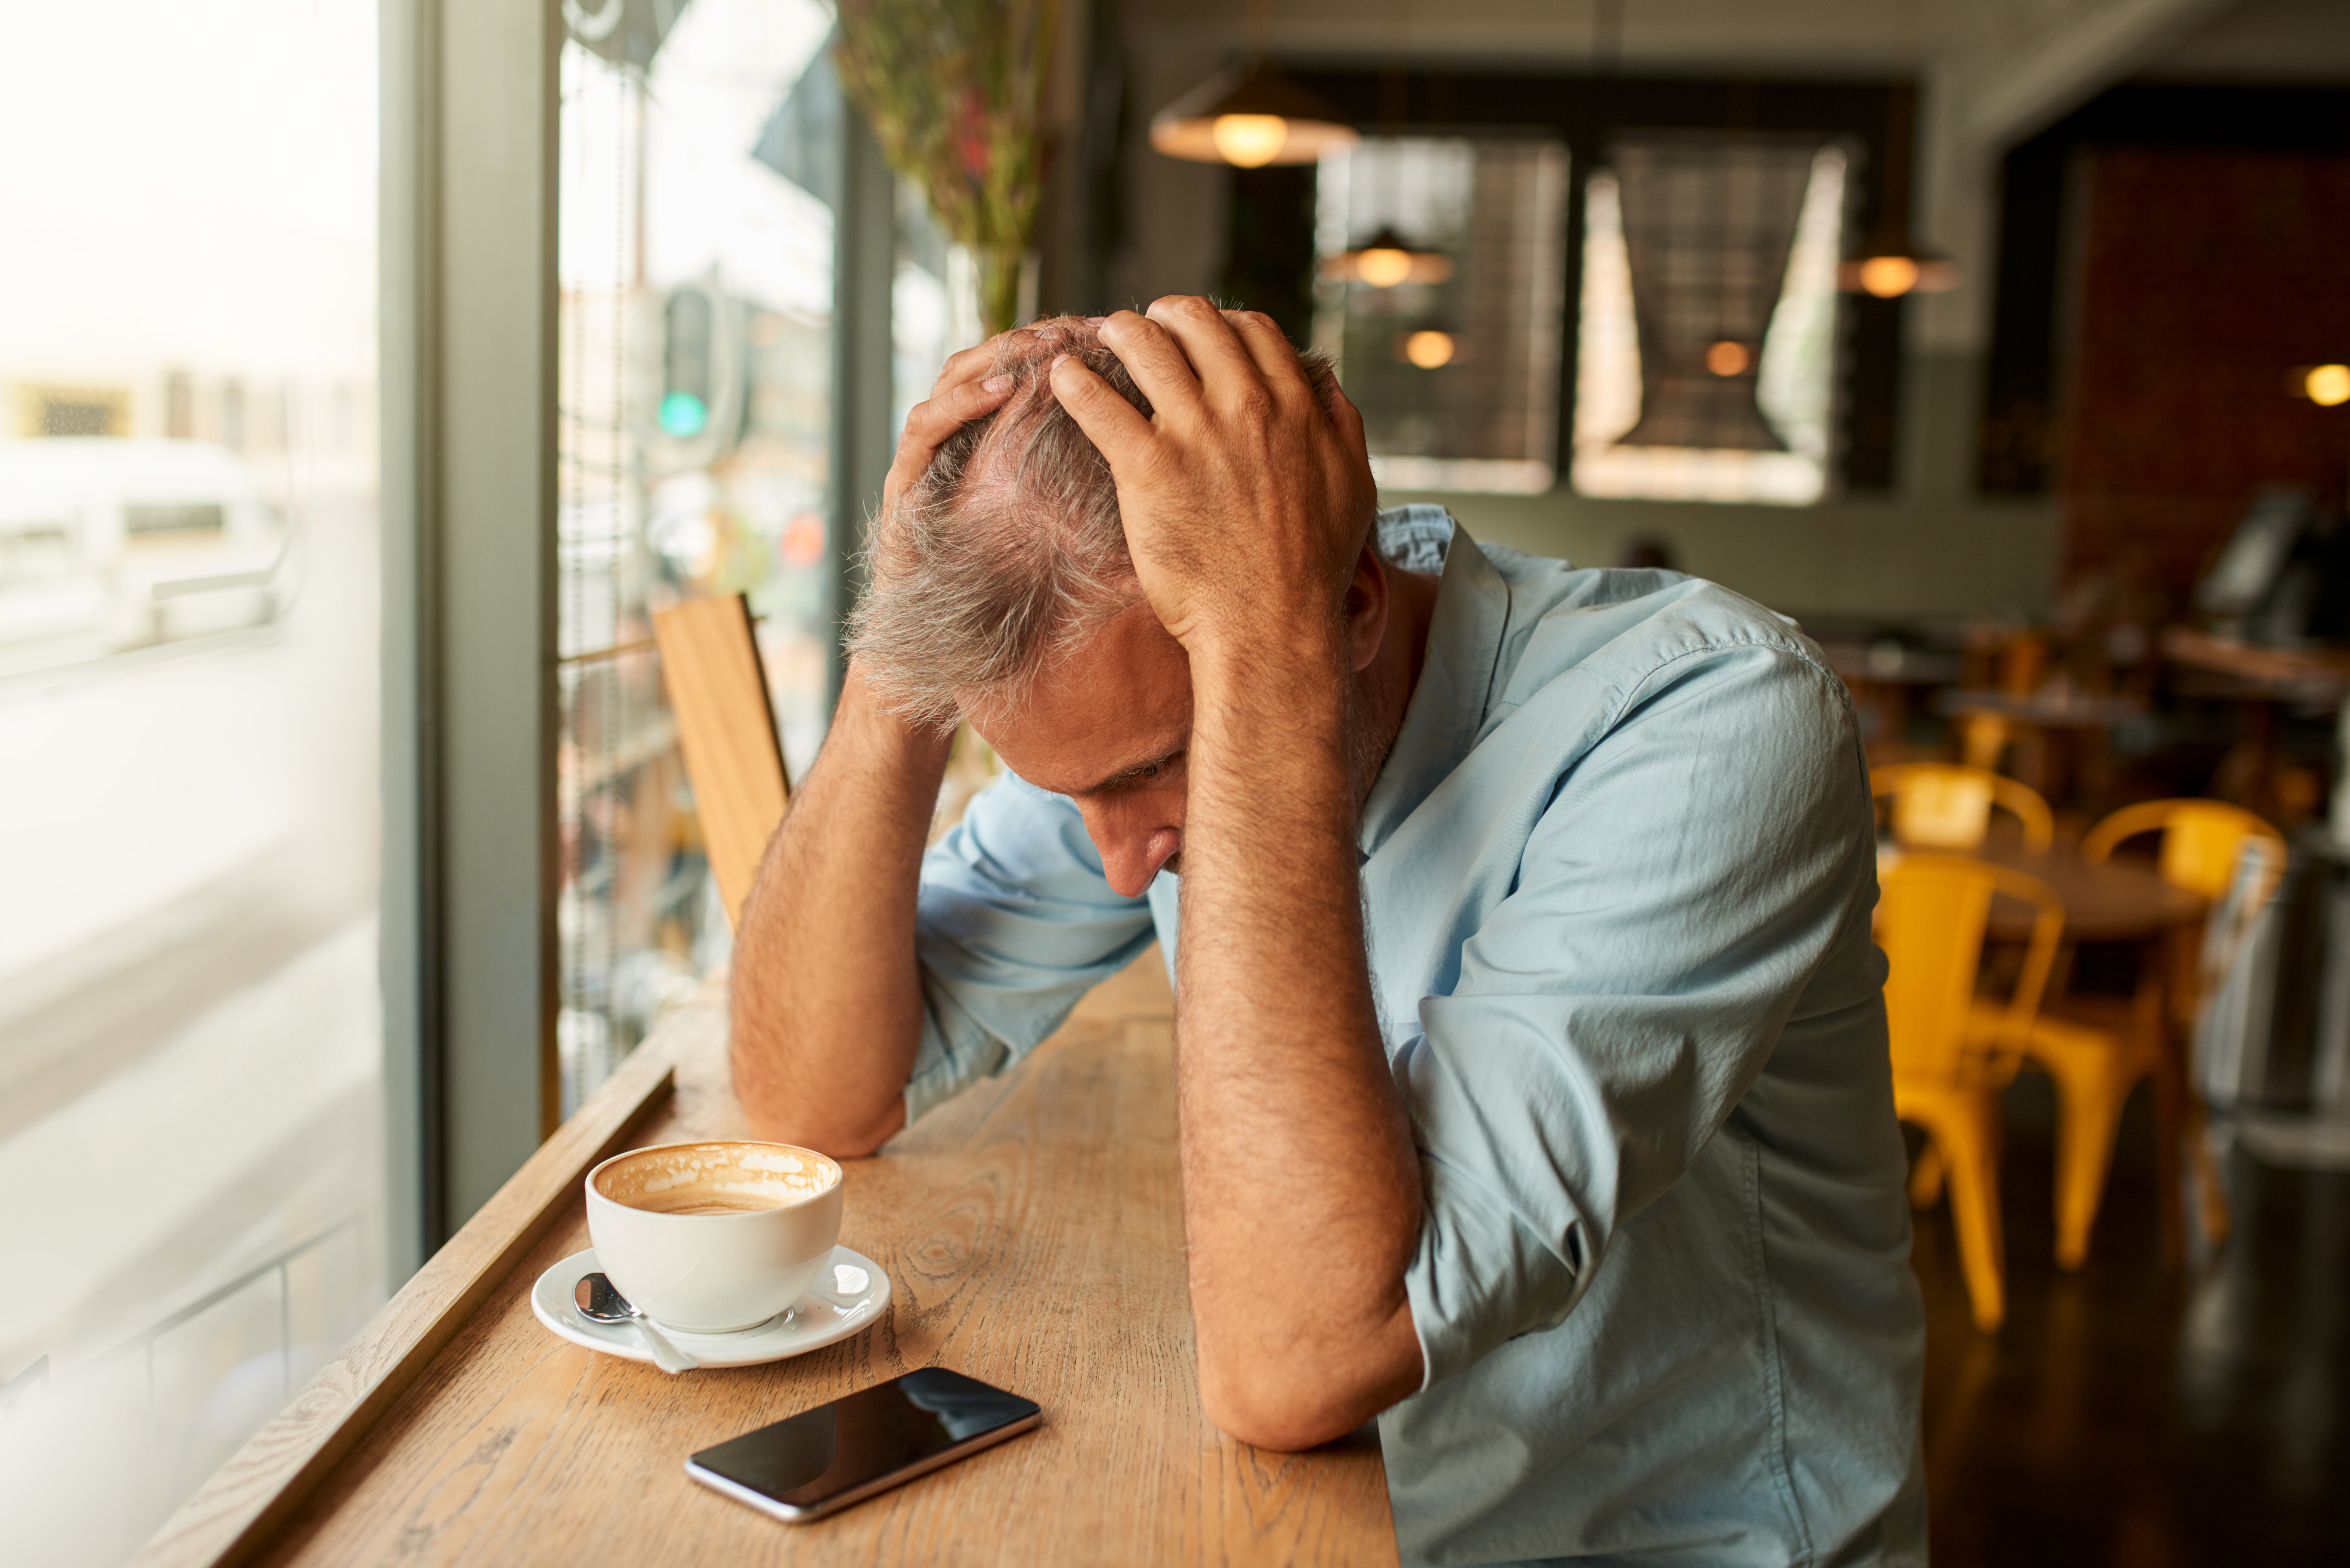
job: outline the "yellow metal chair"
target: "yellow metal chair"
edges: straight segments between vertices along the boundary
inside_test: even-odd
[[[1960,711],[1953,721],[1959,735],[1960,762],[1965,766],[1987,772],[1996,772],[1999,762],[2014,737],[2012,723],[2006,715],[1981,709]]]
[[[2189,1086],[2165,1081],[2163,997],[2167,990],[2172,1005],[2169,1025],[2183,1039],[2198,1014],[2200,987],[2189,950],[2179,944],[2156,966],[2150,964],[2134,998],[2069,996],[2052,1002],[2032,1029],[2024,1054],[2054,1080],[2059,1116],[2055,1204],[2057,1262],[2068,1270],[2082,1265],[2108,1179],[2115,1138],[2126,1098],[2140,1079],[2155,1077],[2162,1100],[2159,1163],[2166,1195],[2173,1189],[2176,1149],[2183,1146],[2197,1179],[2202,1230],[2212,1246],[2224,1241],[2230,1220],[2204,1133],[2204,1109]],[[2239,807],[2208,800],[2173,799],[2125,807],[2098,823],[2082,841],[2083,860],[2103,864],[2121,842],[2147,832],[2163,833],[2158,867],[2165,880],[2217,902],[2228,890],[2247,841],[2258,839],[2269,848],[2267,879],[2254,904],[2266,902],[2284,866],[2284,839],[2272,825]]]
[[[2206,799],[2166,799],[2124,807],[2099,822],[2083,839],[2082,859],[2093,864],[2104,863],[2123,841],[2148,832],[2163,834],[2158,864],[2163,879],[2215,901],[2225,894],[2233,879],[2245,839],[2257,836],[2271,846],[2275,855],[2272,862],[2281,874],[2286,845],[2282,833],[2260,816],[2235,805]]]
[[[2000,1135],[2000,1092],[2014,1075],[2061,939],[2064,911],[2055,895],[2036,878],[1996,865],[1952,857],[1908,854],[1884,875],[1877,936],[1889,964],[1886,992],[1897,1115],[1925,1132],[1929,1147],[1920,1159],[1920,1177],[1931,1167],[1937,1179],[1913,1186],[1913,1198],[1947,1185],[1975,1324],[1983,1332],[1994,1331],[2004,1318],[2003,1257],[1997,1178]],[[1977,1027],[1975,989],[1987,919],[1993,897],[2001,892],[2027,901],[2037,912],[2023,963],[2011,1000],[1988,1028]]]
[[[2019,819],[2026,849],[2034,853],[2044,852],[2054,840],[2054,815],[2045,801],[2028,786],[1982,768],[1936,763],[1884,764],[1870,771],[1872,795],[1891,797],[1891,826],[1895,838],[1907,847],[1966,851],[1979,846],[1987,836],[1991,809],[1996,805]]]

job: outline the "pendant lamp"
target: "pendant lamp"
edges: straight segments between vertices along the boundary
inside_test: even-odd
[[[1920,244],[1910,233],[1908,218],[1916,89],[1904,84],[1889,90],[1884,146],[1885,169],[1879,218],[1855,257],[1840,265],[1837,282],[1840,289],[1888,299],[1915,292],[1943,292],[1958,286],[1958,266],[1945,256]]]
[[[1150,144],[1162,154],[1197,161],[1225,163],[1243,168],[1316,162],[1326,151],[1352,145],[1359,139],[1335,107],[1267,62],[1258,59],[1244,62],[1178,99],[1152,119]]]
[[[1328,260],[1324,265],[1325,275],[1385,290],[1407,283],[1435,284],[1450,279],[1453,270],[1452,261],[1443,254],[1409,245],[1391,224],[1384,227],[1362,244]]]
[[[2350,365],[2334,364],[2297,367],[2288,373],[2287,389],[2292,395],[2305,399],[2322,407],[2337,407],[2350,402]]]

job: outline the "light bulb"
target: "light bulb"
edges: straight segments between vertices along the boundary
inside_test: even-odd
[[[1412,365],[1424,369],[1432,369],[1447,364],[1453,358],[1456,349],[1455,341],[1450,335],[1440,331],[1424,330],[1410,334],[1404,344],[1406,357]]]
[[[1906,294],[1918,284],[1921,270],[1918,263],[1910,257],[1898,255],[1880,255],[1867,258],[1860,264],[1858,277],[1863,290],[1877,297],[1892,298]]]
[[[2320,406],[2334,407],[2350,401],[2350,365],[2328,364],[2311,368],[2304,379],[2304,389],[2309,399]]]
[[[1246,169],[1268,164],[1283,151],[1289,136],[1288,123],[1282,116],[1259,114],[1226,114],[1219,116],[1212,124],[1211,136],[1216,151],[1229,163]]]
[[[700,435],[708,424],[708,409],[702,400],[691,393],[680,390],[668,393],[657,407],[656,421],[665,434],[682,439]]]
[[[1403,283],[1410,276],[1414,266],[1411,255],[1404,250],[1385,247],[1361,251],[1356,257],[1356,274],[1360,280],[1377,288],[1389,288]]]
[[[1751,362],[1751,355],[1744,346],[1735,341],[1722,340],[1712,344],[1706,352],[1704,362],[1708,370],[1718,377],[1728,378],[1737,376],[1747,369]]]

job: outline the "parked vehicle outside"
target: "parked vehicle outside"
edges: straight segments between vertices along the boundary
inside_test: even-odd
[[[286,614],[296,592],[295,530],[263,500],[245,464],[226,447],[195,441],[96,438],[0,440],[0,676],[91,660],[133,650],[272,625]]]

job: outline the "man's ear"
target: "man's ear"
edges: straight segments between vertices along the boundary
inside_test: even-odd
[[[1390,600],[1388,567],[1372,543],[1367,542],[1358,556],[1347,592],[1346,606],[1351,669],[1357,672],[1369,666],[1383,642]]]

